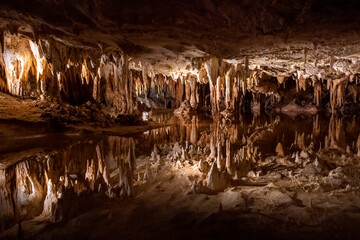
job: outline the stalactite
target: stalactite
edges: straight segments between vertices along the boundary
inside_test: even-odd
[[[219,74],[219,63],[218,59],[213,57],[214,58],[210,58],[207,62],[206,61],[204,67],[205,67],[208,77],[210,85],[210,102],[212,107],[212,111],[213,113],[217,112],[217,94],[216,96],[217,91],[216,89],[218,76]]]
[[[332,112],[335,112],[335,107],[340,107],[343,105],[343,101],[345,93],[346,87],[348,81],[346,77],[342,77],[344,78],[336,79],[332,80],[330,83],[330,89],[329,87],[330,95],[330,103],[332,110]]]
[[[339,83],[323,72],[316,72],[306,65],[305,69],[297,68],[290,73],[280,73],[271,67],[258,65],[254,67],[249,65],[249,56],[245,56],[244,64],[234,63],[214,57],[199,58],[197,68],[188,67],[187,71],[171,72],[166,76],[154,69],[152,65],[145,61],[135,64],[127,55],[118,50],[91,51],[86,49],[72,47],[52,39],[39,39],[35,40],[5,32],[3,36],[4,42],[1,47],[4,52],[0,66],[0,90],[19,96],[25,96],[38,97],[42,99],[47,96],[59,98],[72,104],[80,104],[94,100],[100,103],[104,103],[104,108],[113,114],[133,114],[137,105],[134,100],[135,96],[150,107],[155,106],[164,108],[177,107],[185,100],[189,102],[190,109],[201,109],[209,90],[210,90],[210,104],[213,114],[226,110],[237,112],[244,102],[244,96],[248,92],[254,95],[253,105],[259,107],[259,102],[268,109],[276,108],[282,100],[289,102],[289,96],[283,92],[286,80],[290,83],[289,74],[296,76],[296,90],[305,92],[313,89],[313,104],[320,108],[324,100],[322,94],[322,81],[326,76],[328,89],[330,93],[330,103],[332,111],[344,105],[345,95],[350,96],[356,104],[358,96],[357,86],[347,83],[349,79],[357,81],[356,69],[346,72],[349,76],[345,82]],[[304,48],[304,65],[308,62],[308,50]],[[337,61],[335,65],[335,69],[342,71],[343,66]],[[156,104],[150,98],[160,99]],[[335,64],[331,54],[331,67]],[[201,84],[208,84],[208,90]],[[1,77],[3,67],[5,76]],[[278,84],[274,82],[276,76]]]
[[[209,157],[211,158],[215,158],[216,157],[216,153],[217,151],[216,152],[215,138],[215,134],[211,134],[210,137],[210,153]]]
[[[216,84],[216,93],[215,97],[216,95],[214,102],[215,100],[216,107],[215,109],[217,113],[220,109],[220,103],[221,93],[220,91],[222,83],[222,77],[219,76],[217,79]]]
[[[297,82],[297,86],[296,89],[298,92],[302,90],[305,91],[306,91],[307,81],[307,79],[302,76],[304,75],[298,74],[300,75]]]
[[[278,80],[279,84],[283,84],[285,81],[285,77],[283,76],[277,76],[277,82]]]
[[[234,72],[234,68],[232,66],[227,72],[225,76],[225,104],[227,109],[233,108],[231,109],[234,110],[234,106],[231,105],[231,101],[232,95],[231,96],[232,90],[232,85],[231,83],[233,79]]]
[[[28,87],[27,80],[29,77],[29,72],[32,66],[32,55],[29,42],[26,38],[5,34],[4,50],[4,60],[8,87],[8,91],[12,94],[21,96],[26,91]]]
[[[314,104],[315,102],[316,106],[320,106],[321,100],[322,86],[320,81],[316,79],[314,81]]]
[[[197,89],[196,79],[195,79],[191,77],[190,80],[190,104],[192,108],[196,109],[198,105],[199,100],[198,99],[199,97]]]
[[[193,116],[192,119],[191,125],[191,129],[190,142],[195,145],[197,143],[198,133],[198,129],[197,131],[198,127],[198,120],[196,116]]]
[[[224,161],[223,155],[222,152],[222,146],[220,145],[220,141],[217,141],[217,168],[221,171],[223,170],[225,166]]]

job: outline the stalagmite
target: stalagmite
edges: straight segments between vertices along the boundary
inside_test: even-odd
[[[298,164],[302,162],[300,161],[298,152],[296,152],[295,160],[296,161],[294,162]]]
[[[276,147],[275,152],[276,152],[278,156],[285,156],[284,150],[282,144],[279,142]]]
[[[212,163],[214,164],[212,164],[206,179],[207,185],[207,189],[208,187],[210,191],[214,191],[214,192],[223,190],[224,189],[228,186],[229,182],[227,178],[227,175],[223,172],[219,171],[215,162]]]

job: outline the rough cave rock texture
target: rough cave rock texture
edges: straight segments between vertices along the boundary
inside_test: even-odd
[[[323,109],[332,112],[353,109],[359,98],[358,74],[359,70],[359,18],[357,1],[316,0],[302,1],[295,0],[289,1],[217,1],[205,0],[195,4],[190,1],[115,1],[111,0],[95,1],[47,1],[43,0],[34,2],[17,0],[0,2],[1,55],[0,60],[0,89],[13,95],[38,97],[45,96],[57,97],[72,104],[80,104],[90,100],[102,103],[116,113],[133,114],[136,109],[138,100],[149,107],[178,108],[183,101],[189,102],[183,107],[193,109],[210,108],[214,114],[226,110],[225,114],[251,109],[255,111],[271,109],[286,112],[306,112],[313,113]]]

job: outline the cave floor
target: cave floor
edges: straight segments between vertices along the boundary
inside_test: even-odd
[[[42,122],[35,119],[42,113],[35,109],[21,116],[0,121],[2,135],[0,169],[2,187],[0,193],[2,215],[0,239],[216,239],[235,238],[262,239],[360,239],[360,232],[357,227],[360,222],[360,168],[358,115],[347,117],[310,115],[290,116],[277,115],[269,116],[252,115],[243,117],[239,123],[228,124],[204,120],[195,115],[187,121],[179,121],[169,112],[153,115],[153,125],[115,127],[79,130],[50,131]],[[32,123],[21,121],[26,114],[33,114]]]
[[[15,119],[23,121],[36,122],[37,122],[41,121],[40,117],[42,113],[41,109],[33,105],[33,101],[30,99],[25,99],[23,100],[12,96],[8,94],[2,93],[0,91],[0,119],[6,120],[7,119]]]

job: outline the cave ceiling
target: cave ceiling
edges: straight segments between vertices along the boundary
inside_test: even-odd
[[[99,0],[81,1],[59,0],[55,1],[41,0],[35,1],[14,0],[0,2],[0,25],[1,29],[29,37],[34,40],[51,38],[71,46],[90,49],[100,53],[118,49],[129,55],[133,60],[150,63],[156,71],[166,74],[170,72],[186,70],[194,59],[214,56],[233,63],[244,63],[247,55],[250,67],[265,66],[276,75],[288,75],[292,71],[301,69],[308,72],[315,72],[314,68],[329,66],[332,58],[338,62],[338,69],[347,64],[356,64],[360,55],[359,37],[360,3],[356,1],[293,0],[289,1],[282,0],[262,1],[253,0],[235,1],[213,1],[209,0],[195,1],[186,0],[180,1],[159,0],[155,1],[133,0]]]

